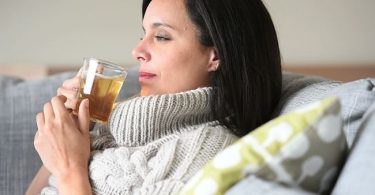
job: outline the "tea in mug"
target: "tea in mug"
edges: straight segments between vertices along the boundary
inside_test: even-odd
[[[105,123],[107,122],[114,105],[114,103],[118,95],[123,83],[125,79],[125,75],[110,76],[106,76],[98,74],[95,74],[95,78],[91,86],[91,90],[87,94],[87,90],[84,90],[86,79],[81,79],[79,98],[78,97],[79,101],[76,107],[79,107],[80,101],[86,98],[89,99],[89,105],[90,117],[92,121],[98,122]]]

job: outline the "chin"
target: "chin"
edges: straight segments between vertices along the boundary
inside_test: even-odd
[[[150,91],[148,90],[141,89],[140,94],[140,96],[147,96],[151,95]]]
[[[144,87],[144,86],[142,87],[141,85],[140,96],[144,96],[157,95],[162,94],[157,92],[159,91],[156,91],[149,87]]]

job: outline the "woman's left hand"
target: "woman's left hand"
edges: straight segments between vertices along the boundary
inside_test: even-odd
[[[81,102],[78,112],[78,117],[69,112],[64,105],[67,97],[61,96],[57,96],[52,98],[51,102],[45,103],[43,112],[37,114],[36,118],[38,129],[34,141],[34,145],[45,167],[60,181],[68,180],[72,173],[81,175],[88,177],[88,163],[90,155],[90,146],[89,125],[90,121],[89,116],[88,100],[86,99]]]

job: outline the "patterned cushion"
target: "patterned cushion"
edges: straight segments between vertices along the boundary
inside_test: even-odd
[[[281,116],[258,128],[235,143],[220,153],[190,180],[181,192],[183,194],[222,194],[228,190],[228,188],[246,176],[254,174],[261,178],[278,182],[294,187],[298,186],[310,191],[320,193],[329,191],[333,185],[334,179],[338,172],[341,163],[347,152],[347,146],[345,137],[342,128],[342,121],[340,115],[340,106],[339,101],[335,98],[330,98],[305,106],[290,113]]]

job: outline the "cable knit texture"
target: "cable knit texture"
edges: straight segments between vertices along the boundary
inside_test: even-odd
[[[90,180],[94,194],[176,194],[188,180],[192,176],[220,151],[238,139],[230,131],[213,120],[209,102],[212,88],[200,88],[192,91],[180,93],[154,96],[136,97],[118,104],[112,113],[108,125],[98,125],[92,133],[92,152],[89,167]],[[49,186],[44,188],[41,194],[58,194],[58,185],[53,177],[49,178]]]

